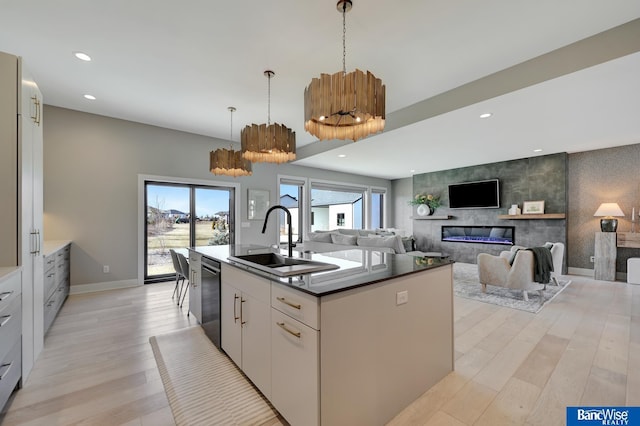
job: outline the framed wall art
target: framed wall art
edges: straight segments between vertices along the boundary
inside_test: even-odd
[[[522,214],[544,214],[544,207],[545,201],[525,201],[523,204]]]
[[[247,205],[248,219],[251,220],[264,220],[265,216],[270,204],[269,200],[270,194],[268,190],[252,189],[248,189],[248,207]]]

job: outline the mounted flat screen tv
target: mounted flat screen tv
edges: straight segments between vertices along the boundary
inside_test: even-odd
[[[498,179],[487,180],[452,184],[448,185],[449,203],[449,207],[461,209],[464,208],[500,208],[499,183]]]

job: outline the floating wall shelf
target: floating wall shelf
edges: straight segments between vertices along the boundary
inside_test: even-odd
[[[443,215],[435,216],[437,215],[432,215],[430,216],[413,216],[412,219],[415,220],[447,220],[452,218],[454,216],[448,215]]]
[[[565,219],[566,215],[563,213],[551,213],[547,214],[531,214],[509,215],[499,215],[498,217],[499,219],[518,220],[534,220],[561,219]]]

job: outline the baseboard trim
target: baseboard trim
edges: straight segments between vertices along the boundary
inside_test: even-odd
[[[568,267],[568,273],[569,275],[573,275],[589,277],[594,278],[594,271],[593,269],[581,268],[572,267]]]
[[[129,280],[125,280],[105,282],[85,284],[75,285],[70,286],[70,294],[79,294],[110,290],[127,288],[136,287],[140,285],[137,279],[131,279]]]

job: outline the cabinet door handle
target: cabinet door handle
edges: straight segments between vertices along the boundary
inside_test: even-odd
[[[6,325],[9,320],[10,320],[12,316],[11,315],[8,315],[0,317],[1,321],[0,322],[0,327],[2,327]]]
[[[300,304],[296,304],[288,301],[283,297],[276,297],[277,300],[289,306],[299,310],[301,309],[301,305]]]
[[[234,311],[234,323],[237,323],[237,320],[241,318],[237,316],[237,312],[236,308],[237,304],[236,302],[238,298],[239,299],[238,295],[234,293],[234,299],[233,303]]]
[[[245,323],[246,325],[246,321],[243,320],[243,303],[247,302],[246,301],[245,299],[240,298],[240,323],[242,327]]]
[[[287,327],[284,322],[276,322],[277,325],[282,329],[288,333],[300,339],[301,337],[301,333],[292,330]]]
[[[0,301],[2,301],[9,297],[13,292],[14,291],[8,291],[10,292],[6,292],[0,293]]]
[[[0,381],[2,381],[6,376],[10,370],[13,363],[12,361],[11,363],[5,364],[0,365],[0,368],[8,367],[7,368],[5,371],[5,372],[0,375]]]

